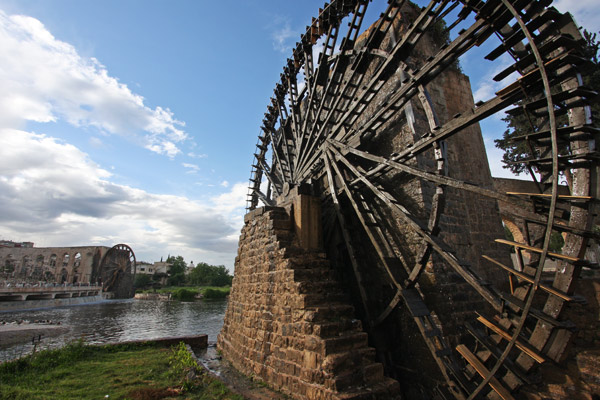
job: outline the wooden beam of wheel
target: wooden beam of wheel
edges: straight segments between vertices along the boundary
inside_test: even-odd
[[[344,190],[355,211],[355,212],[377,253],[386,271],[391,282],[399,290],[403,289],[401,286],[396,280],[386,260],[386,255],[384,251],[391,253],[392,251],[389,247],[389,245],[385,248],[380,245],[375,236],[369,227],[361,212],[359,207],[342,174],[334,160],[330,159],[330,163],[333,167],[340,178]],[[385,244],[385,238],[381,237],[381,241]],[[383,234],[380,230],[378,235],[383,236]],[[327,158],[332,157],[326,152]],[[392,257],[392,254],[388,255]]]
[[[546,358],[541,355],[530,346],[517,339],[514,345],[537,362],[540,363],[547,361]],[[479,315],[477,319],[480,322],[495,333],[499,335],[506,340],[510,342],[513,338],[513,336],[488,320],[484,316]]]
[[[334,206],[341,228],[343,237],[348,251],[352,266],[357,282],[361,298],[361,301],[368,321],[371,322],[371,319],[367,302],[367,296],[362,283],[363,279],[359,269],[355,254],[346,225],[344,216],[341,211],[338,199],[336,193],[334,181],[330,162],[326,154],[324,154],[323,158],[325,165],[328,181],[332,195],[332,199]]]
[[[485,379],[490,375],[489,371],[479,359],[465,346],[465,345],[461,344],[456,347],[456,349],[465,359],[477,372],[481,376]],[[496,393],[504,400],[514,400],[514,399],[508,390],[499,382],[497,378],[493,377],[489,380],[489,384]]]
[[[483,258],[502,268],[511,274],[516,276],[525,281],[529,283],[534,283],[534,279],[501,263],[486,255],[482,255]],[[565,294],[549,286],[543,284],[539,284],[539,288],[560,298],[566,301],[574,301],[573,297]]]
[[[381,190],[376,187],[367,179],[333,146],[329,147],[342,162],[355,176],[360,177],[367,187],[406,223],[408,227],[416,233],[428,243],[431,244],[433,249],[467,282],[496,310],[502,311],[502,304],[498,297],[491,291],[480,283],[480,279],[458,262],[458,259],[446,250],[447,246],[438,238],[432,236],[427,232],[427,228],[423,226],[413,218],[409,211],[401,205],[388,193]]]
[[[519,196],[541,197],[545,197],[549,198],[553,196],[551,194],[539,193],[533,193],[511,192],[507,192],[506,195]],[[591,196],[580,196],[562,195],[558,195],[559,200],[560,199],[573,200],[591,200],[594,198]]]
[[[525,250],[532,251],[541,254],[543,251],[543,249],[538,248],[520,243],[503,239],[496,239],[495,241],[499,243],[505,244],[516,247],[521,248]],[[559,258],[568,261],[573,262],[577,262],[581,260],[578,258],[551,252],[547,252],[548,256],[555,258]]]

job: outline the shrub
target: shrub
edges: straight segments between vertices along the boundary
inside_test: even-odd
[[[229,290],[222,290],[216,289],[208,288],[204,290],[203,294],[203,298],[208,299],[222,299],[226,297],[229,293]]]
[[[195,301],[195,296],[199,293],[195,291],[183,288],[178,288],[172,292],[172,298],[177,300],[184,301]]]
[[[152,277],[150,275],[138,273],[139,274],[136,274],[134,286],[139,289],[142,289],[150,285],[152,281]]]

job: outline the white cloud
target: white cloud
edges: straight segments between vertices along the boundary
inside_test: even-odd
[[[209,156],[206,154],[199,154],[192,152],[188,152],[187,155],[192,158],[205,158]]]
[[[486,101],[495,96],[495,93],[509,84],[515,81],[518,76],[517,72],[514,72],[499,82],[493,80],[493,77],[504,70],[511,65],[514,61],[508,54],[504,54],[497,59],[493,65],[493,68],[488,68],[484,75],[479,76],[475,84],[476,89],[474,90],[473,97],[475,102]]]
[[[200,169],[198,165],[189,163],[182,163],[182,166],[188,169],[189,170],[185,172],[189,174],[194,174],[198,172]]]
[[[562,12],[569,12],[574,16],[577,23],[581,26],[589,31],[594,32],[600,31],[600,8],[597,0],[558,0],[552,4],[552,5]]]
[[[229,182],[226,180],[223,181],[219,184],[224,187],[228,187],[229,186]]]
[[[111,173],[101,168],[76,147],[47,136],[10,129],[0,129],[0,210],[0,238],[24,238],[45,246],[84,245],[94,244],[111,246],[121,242],[130,244],[140,259],[154,261],[168,253],[181,255],[189,259],[232,267],[237,247],[237,239],[243,220],[246,184],[236,183],[230,190],[203,204],[181,196],[153,194],[139,189],[111,182]]]
[[[143,97],[132,92],[128,87],[109,75],[107,69],[97,59],[81,57],[73,46],[57,39],[35,18],[19,15],[9,16],[0,10],[0,86],[2,90],[0,94],[0,127],[20,128],[26,121],[49,122],[61,119],[77,127],[84,126],[94,127],[103,132],[130,137],[149,150],[172,157],[181,151],[176,146],[188,136],[182,129],[185,124],[177,120],[168,108],[157,107],[153,109],[145,105]]]
[[[290,52],[293,48],[294,43],[293,39],[299,38],[300,34],[296,31],[292,30],[288,21],[284,21],[280,27],[272,33],[273,44],[273,48],[278,51],[282,53],[286,53]],[[292,39],[292,41],[289,40]]]

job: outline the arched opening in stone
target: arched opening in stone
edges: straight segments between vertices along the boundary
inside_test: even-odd
[[[11,274],[14,272],[16,263],[13,254],[8,254],[5,260],[4,267],[4,271],[2,271],[6,274]]]
[[[522,232],[521,231],[514,221],[511,220],[506,217],[502,217],[502,223],[511,234],[515,242],[522,243],[526,243],[525,239]]]
[[[82,256],[79,252],[75,254],[74,258],[74,262],[73,266],[75,269],[79,267],[81,263],[81,260]]]
[[[22,258],[22,261],[20,273],[21,277],[26,277],[30,275],[32,268],[32,258],[27,255]]]

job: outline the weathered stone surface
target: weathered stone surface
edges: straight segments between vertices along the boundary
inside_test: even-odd
[[[95,279],[102,258],[111,247],[102,246],[83,246],[79,247],[32,247],[26,248],[0,247],[0,279],[11,284],[28,282],[36,283],[40,281],[62,283],[74,283],[78,282],[87,283],[91,282]]]
[[[396,397],[399,387],[397,382],[383,376],[383,366],[375,361],[375,350],[368,346],[366,333],[362,332],[362,325],[354,316],[354,310],[339,285],[324,254],[314,250],[302,250],[291,244],[295,241],[290,217],[283,208],[258,209],[247,219],[241,235],[233,285],[222,331],[218,339],[218,346],[224,356],[240,371],[266,382],[273,387],[298,399],[390,399]]]

